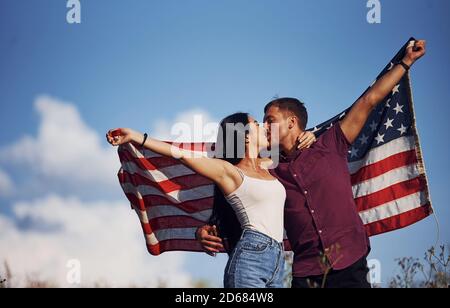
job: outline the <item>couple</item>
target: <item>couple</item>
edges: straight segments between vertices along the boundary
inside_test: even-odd
[[[283,287],[284,253],[282,241],[285,228],[294,254],[292,287],[305,288],[313,286],[370,288],[367,278],[368,271],[366,257],[370,249],[369,241],[354,202],[347,162],[347,156],[350,145],[355,141],[371,112],[395,87],[413,63],[425,54],[425,41],[415,41],[407,50],[403,60],[397,63],[356,102],[345,118],[322,135],[317,141],[311,133],[305,133],[307,122],[307,112],[303,104],[296,99],[283,98],[272,101],[265,108],[264,127],[260,126],[249,114],[238,113],[225,118],[221,123],[216,147],[223,158],[196,157],[193,153],[151,138],[129,129],[115,129],[107,133],[107,141],[113,145],[134,142],[162,155],[174,157],[196,172],[212,180],[215,184],[213,213],[210,224],[198,229],[196,236],[208,253],[212,254],[224,248],[225,242],[229,257],[224,276],[224,286],[240,288],[267,287]],[[259,152],[269,146],[267,136],[271,136],[272,123],[277,125],[281,152],[278,166],[270,171],[263,167],[267,162],[259,157]],[[238,147],[243,147],[243,153],[238,153]]]

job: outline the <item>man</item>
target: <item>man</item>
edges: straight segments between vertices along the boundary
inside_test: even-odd
[[[304,132],[307,124],[307,111],[300,101],[290,98],[283,98],[270,102],[265,108],[265,123],[270,130],[270,124],[278,123],[281,154],[278,167],[270,172],[285,186],[287,193],[285,208],[285,227],[294,255],[292,287],[303,288],[316,287],[370,288],[367,278],[368,269],[366,258],[370,249],[370,244],[354,202],[347,162],[348,150],[359,134],[373,109],[392,91],[412,65],[425,54],[425,41],[419,40],[408,47],[404,58],[370,88],[355,104],[343,120],[323,134],[310,149],[302,151],[297,149],[297,136]],[[197,237],[207,252],[218,252],[222,247],[220,238],[216,237],[214,226],[205,226],[197,230]]]

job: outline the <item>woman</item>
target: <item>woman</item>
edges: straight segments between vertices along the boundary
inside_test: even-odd
[[[198,173],[212,180],[215,184],[212,221],[219,227],[219,234],[223,237],[228,239],[229,246],[228,250],[229,260],[225,270],[224,281],[224,287],[249,288],[283,287],[284,257],[283,242],[283,216],[286,193],[282,184],[260,165],[264,161],[258,156],[261,150],[268,148],[269,144],[266,134],[266,129],[246,113],[236,113],[222,120],[216,144],[216,158],[196,157],[193,152],[187,151],[158,140],[153,139],[129,129],[122,129],[110,130],[106,136],[109,143],[115,146],[130,142],[141,144],[152,151],[165,156],[170,156],[178,159],[184,164]],[[306,148],[314,139],[313,134],[308,133],[303,137]]]

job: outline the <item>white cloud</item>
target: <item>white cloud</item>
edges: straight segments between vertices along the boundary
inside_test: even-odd
[[[0,196],[7,196],[11,194],[13,192],[14,188],[13,183],[8,174],[7,174],[3,171],[0,168]]]
[[[72,285],[67,283],[66,276],[69,269],[67,265],[68,260],[77,259],[81,262],[81,283],[85,286],[92,286],[96,282],[104,282],[110,286],[128,286],[132,284],[154,287],[161,281],[172,287],[182,287],[190,285],[190,276],[183,268],[184,255],[176,253],[167,253],[159,257],[152,257],[147,253],[139,223],[135,214],[125,202],[83,202],[76,198],[63,198],[53,194],[30,202],[18,202],[13,205],[14,217],[0,216],[0,244],[1,258],[7,260],[13,274],[14,284],[23,285],[27,275],[36,275],[41,279],[51,281],[60,286],[67,287]],[[25,221],[32,226],[18,227],[17,222]],[[56,230],[48,231],[42,226],[50,226]]]
[[[12,215],[3,214],[0,207],[0,276],[4,270],[1,265],[4,260],[8,261],[14,276],[14,283],[23,285],[27,275],[36,274],[40,278],[54,282],[61,286],[69,286],[66,281],[68,259],[77,259],[81,262],[82,285],[91,285],[95,282],[104,282],[109,285],[126,286],[132,284],[154,286],[160,281],[165,281],[171,287],[181,287],[190,285],[191,279],[186,263],[190,261],[188,253],[172,252],[155,257],[148,254],[138,218],[128,205],[126,198],[121,193],[116,174],[120,164],[116,151],[104,141],[104,137],[84,122],[75,105],[47,96],[37,97],[34,105],[40,118],[37,134],[25,136],[14,143],[0,148],[0,161],[14,170],[15,166],[27,172],[24,180],[13,183],[8,175],[0,169],[0,195],[20,190],[22,197],[29,201],[18,202],[13,195],[11,203]],[[166,120],[157,121],[151,135],[161,139],[180,141],[212,141],[216,138],[217,122],[208,113],[201,110],[191,110],[179,114],[174,121]],[[122,201],[107,202],[102,200],[122,195]],[[95,190],[94,198],[87,193],[91,190]],[[179,129],[190,128],[180,135]],[[99,189],[99,185],[103,185],[104,191]],[[200,266],[205,267],[203,260]],[[54,184],[67,183],[60,186]],[[218,269],[217,275],[222,275]]]
[[[64,183],[72,183],[84,187],[102,186],[117,188],[117,178],[116,174],[120,166],[119,160],[115,148],[109,146],[101,135],[84,122],[75,105],[49,96],[40,96],[35,101],[34,106],[41,118],[36,136],[26,135],[13,144],[0,148],[0,162],[7,163],[13,163],[32,172],[38,178],[42,176]],[[160,139],[182,142],[214,142],[217,135],[218,122],[206,111],[199,109],[193,109],[178,114],[174,120],[161,119],[156,121],[150,136]],[[29,181],[28,185],[37,186]]]
[[[48,177],[60,179],[64,181],[92,184],[105,184],[110,185],[117,182],[116,173],[119,168],[119,163],[115,149],[109,147],[103,139],[99,137],[96,131],[86,125],[74,105],[46,96],[37,97],[34,105],[41,119],[37,136],[25,136],[17,142],[0,150],[0,159],[4,162],[13,162],[23,167],[29,168],[37,173]]]
[[[155,121],[154,129],[151,133],[152,136],[156,138],[169,141],[188,142],[215,142],[217,135],[218,121],[213,118],[208,112],[200,109],[193,109],[181,113],[176,116],[174,120],[167,120],[163,119]]]

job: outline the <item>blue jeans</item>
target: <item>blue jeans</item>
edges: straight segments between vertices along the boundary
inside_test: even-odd
[[[283,283],[284,277],[284,268],[285,264],[283,243],[280,243],[268,236],[259,232],[252,230],[244,230],[240,239],[231,254],[225,269],[224,280],[224,288],[280,288],[284,287]]]

